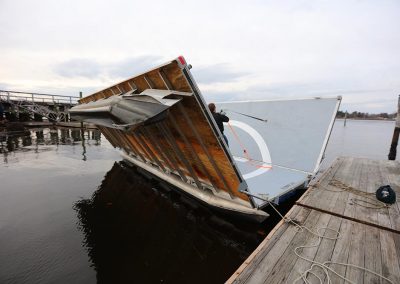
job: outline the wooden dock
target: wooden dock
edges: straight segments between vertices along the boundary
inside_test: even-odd
[[[396,161],[381,161],[359,158],[346,158],[337,159],[329,169],[325,171],[297,202],[295,206],[285,215],[286,220],[282,220],[231,277],[226,283],[294,283],[305,283],[299,277],[315,263],[323,263],[333,271],[327,270],[332,283],[346,283],[343,278],[339,277],[335,272],[353,283],[400,283],[400,209],[399,202],[386,207],[375,199],[375,192],[380,186],[389,184],[396,191],[398,201],[400,197],[400,163]],[[311,283],[320,283],[318,276],[324,283],[328,283],[328,279],[322,268],[315,265],[306,278]],[[328,237],[322,239],[309,231]],[[384,280],[379,275],[386,277],[391,281]],[[300,228],[294,224],[305,226]],[[295,250],[302,258],[296,255]],[[289,218],[295,222],[290,223]],[[340,234],[338,238],[336,231]],[[376,274],[367,271],[374,271]]]

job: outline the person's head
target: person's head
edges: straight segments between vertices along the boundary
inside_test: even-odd
[[[216,107],[214,103],[210,103],[209,105],[208,103],[208,106],[210,110],[212,113],[216,112]]]

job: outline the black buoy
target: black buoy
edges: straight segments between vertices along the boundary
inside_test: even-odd
[[[390,185],[386,185],[378,188],[378,189],[376,192],[376,198],[380,201],[389,204],[394,204],[396,201],[396,194]]]

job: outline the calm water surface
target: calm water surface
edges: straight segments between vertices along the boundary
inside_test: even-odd
[[[215,283],[221,283],[226,280],[262,240],[279,219],[274,215],[263,224],[248,224],[216,215],[199,204],[171,190],[166,186],[147,179],[135,169],[121,161],[119,153],[97,132],[66,129],[35,129],[22,135],[0,136],[0,283]],[[325,161],[326,166],[338,155],[361,156],[386,160],[394,127],[394,122],[370,121],[348,121],[346,128],[339,119],[334,128]],[[288,205],[280,208],[283,212],[289,209]]]

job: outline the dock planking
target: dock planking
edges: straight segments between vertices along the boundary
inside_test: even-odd
[[[387,161],[371,160],[363,158],[346,158],[342,157],[337,159],[327,175],[322,176],[314,186],[313,184],[296,204],[302,206],[343,217],[373,226],[395,232],[400,233],[399,206],[399,202],[387,207],[376,200],[375,192],[380,186],[390,184],[398,196],[400,193],[400,166],[398,162],[394,161]],[[343,206],[338,206],[338,202]]]
[[[284,220],[280,221],[267,237],[230,278],[226,283],[292,283],[298,279],[302,273],[311,267],[313,261],[322,263],[327,261],[332,263],[327,265],[338,274],[355,283],[391,283],[377,276],[382,275],[394,283],[400,283],[400,233],[399,206],[398,202],[387,207],[376,201],[375,194],[376,188],[389,183],[399,197],[400,193],[400,163],[395,161],[380,161],[361,158],[341,157],[315,181],[285,216],[315,232],[319,228],[329,228],[333,231],[325,230],[325,235],[332,238],[319,238],[306,230],[301,231],[293,224]],[[311,283],[319,283],[317,276],[321,279],[323,283],[329,283],[326,275],[321,268],[314,267],[312,271],[316,276],[308,273],[307,280]],[[329,271],[329,276],[332,283],[346,283],[344,279]],[[350,264],[373,271],[377,274],[354,267],[341,264]],[[304,260],[295,254],[296,247],[300,254],[309,260]],[[335,231],[340,233],[339,237],[335,238]],[[307,248],[300,249],[301,245]],[[296,283],[302,283],[301,279]]]

